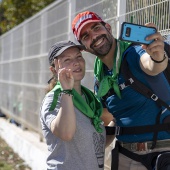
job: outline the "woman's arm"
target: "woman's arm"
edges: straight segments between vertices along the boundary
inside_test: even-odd
[[[63,140],[68,141],[72,139],[75,133],[76,129],[76,116],[72,99],[72,95],[64,93],[62,93],[60,104],[60,108],[58,113],[57,114],[56,118],[52,121],[51,125],[51,129],[52,133]],[[58,79],[60,83],[63,90],[68,90],[68,89],[72,90],[74,85],[74,79],[72,73],[72,72],[70,69],[62,68],[61,63],[56,59],[54,60],[55,68],[55,69],[58,74]]]
[[[107,109],[108,108],[103,108],[103,112],[102,113],[101,118],[104,123],[104,126],[106,126],[112,121],[114,117],[113,116]]]
[[[73,101],[72,100],[72,96],[67,94],[62,94],[61,98],[61,102],[59,111],[55,119],[52,121],[51,126],[51,130],[53,134],[65,141],[68,141],[72,139],[75,133],[76,127],[76,115],[74,109]]]

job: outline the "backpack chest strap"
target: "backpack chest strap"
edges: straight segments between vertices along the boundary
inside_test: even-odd
[[[107,126],[105,127],[106,131],[106,135],[117,135],[115,136],[124,135],[130,135],[139,134],[150,133],[164,131],[168,131],[170,128],[170,123],[163,123],[165,124],[149,125],[142,126],[128,127],[122,127],[118,126],[112,127]]]

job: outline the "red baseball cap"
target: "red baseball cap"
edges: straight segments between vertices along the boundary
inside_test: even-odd
[[[73,34],[74,34],[76,39],[79,40],[79,38],[81,30],[83,27],[84,26],[88,23],[95,22],[104,22],[96,13],[88,11],[84,11],[86,12],[79,13],[74,19],[72,23],[72,28]]]

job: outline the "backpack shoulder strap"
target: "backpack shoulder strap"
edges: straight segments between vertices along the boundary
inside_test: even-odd
[[[168,57],[168,65],[165,71],[164,72],[165,76],[169,83],[170,85],[170,45],[167,43],[163,43],[165,44],[164,48],[166,53],[167,53]]]

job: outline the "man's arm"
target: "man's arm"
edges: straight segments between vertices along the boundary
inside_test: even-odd
[[[104,122],[104,126],[107,126],[114,118],[112,114],[106,109],[108,108],[103,108],[103,112],[101,116],[102,121]]]

